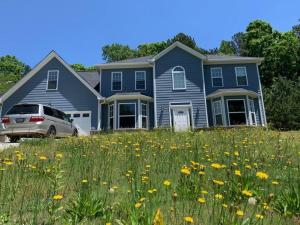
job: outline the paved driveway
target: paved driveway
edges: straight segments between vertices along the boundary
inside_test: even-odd
[[[15,147],[19,146],[19,143],[1,143],[0,141],[0,151],[7,148],[11,147]]]

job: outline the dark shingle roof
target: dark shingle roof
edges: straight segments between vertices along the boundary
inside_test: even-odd
[[[83,72],[77,72],[80,76],[81,77],[92,87],[94,88],[99,84],[100,80],[100,76],[98,72],[96,71],[85,71]]]
[[[247,59],[254,59],[257,57],[247,57],[232,55],[204,55],[206,56],[208,60],[225,60],[244,59],[244,60]]]
[[[142,63],[147,62],[154,56],[143,56],[145,57],[141,57],[135,58],[127,59],[119,61],[116,61],[108,63],[108,64],[123,63]]]

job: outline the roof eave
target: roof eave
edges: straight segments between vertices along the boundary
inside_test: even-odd
[[[239,64],[248,63],[246,64],[252,63],[259,64],[259,66],[264,59],[265,58],[255,58],[251,59],[208,59],[203,61],[204,65],[208,65],[221,64]]]
[[[95,66],[96,68],[101,69],[108,69],[121,68],[119,69],[124,68],[130,68],[134,67],[135,68],[152,67],[153,65],[149,62],[141,62],[137,63],[116,63],[100,64]]]

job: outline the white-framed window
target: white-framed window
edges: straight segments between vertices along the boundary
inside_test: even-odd
[[[147,129],[148,127],[148,104],[144,103],[141,103],[141,110],[142,124],[142,128]]]
[[[135,71],[135,89],[138,90],[146,90],[146,71]]]
[[[136,104],[134,103],[119,103],[119,129],[125,129],[136,128]]]
[[[181,66],[177,66],[172,69],[173,91],[174,90],[182,90],[186,89],[186,82],[185,69]]]
[[[109,121],[108,119],[108,127],[109,129],[113,129],[114,127],[114,104],[109,104],[108,117]]]
[[[251,119],[250,124],[255,126],[256,125],[257,125],[256,119],[255,106],[254,101],[253,99],[249,99],[249,103],[250,109],[249,108],[250,121]]]
[[[220,100],[216,101],[214,101],[213,104],[213,108],[214,120],[214,124],[217,126],[222,126],[223,124],[223,116],[222,105],[222,101]]]
[[[247,124],[246,113],[245,100],[243,99],[228,99],[227,102],[228,111],[229,125],[233,126],[238,125],[245,125]]]
[[[122,89],[122,72],[112,72],[111,75],[111,90],[114,91],[121,91]]]
[[[58,88],[59,71],[60,70],[50,70],[48,71],[47,80],[47,90],[57,90]]]
[[[248,85],[247,72],[246,67],[235,67],[236,80],[237,86],[246,86]]]
[[[214,67],[216,68],[211,68],[211,75],[212,83],[212,87],[222,87],[223,85],[223,81],[222,68],[220,67]]]

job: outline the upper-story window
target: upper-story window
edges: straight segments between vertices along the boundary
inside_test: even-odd
[[[236,77],[237,86],[246,86],[248,85],[247,74],[246,67],[235,67],[235,71]]]
[[[184,68],[180,66],[177,66],[173,68],[172,72],[173,86],[173,90],[181,90],[186,89],[186,81],[185,72]]]
[[[122,72],[112,72],[111,77],[111,90],[114,91],[121,91],[122,89]]]
[[[135,74],[135,89],[138,90],[145,90],[146,88],[146,72],[144,71],[136,71]]]
[[[59,71],[57,70],[50,70],[48,71],[47,82],[47,90],[57,90],[58,88],[58,83]]]
[[[215,87],[221,87],[223,86],[223,82],[222,69],[221,67],[217,67],[215,68],[211,68],[211,72],[212,86]]]

